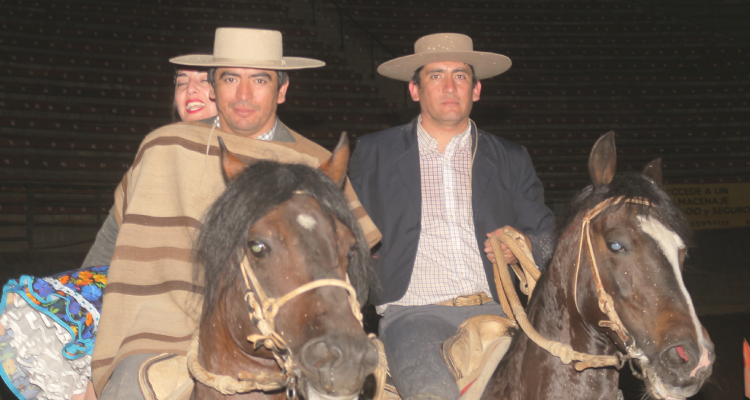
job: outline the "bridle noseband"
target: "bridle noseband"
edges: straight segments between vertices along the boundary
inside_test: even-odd
[[[334,286],[344,288],[349,293],[349,303],[354,316],[361,324],[362,318],[360,307],[355,290],[348,281],[348,274],[345,281],[338,279],[320,279],[309,282],[298,287],[278,298],[270,298],[266,295],[249,263],[248,257],[245,256],[241,265],[246,291],[244,296],[248,306],[250,319],[261,332],[260,336],[256,334],[248,336],[248,341],[256,344],[256,348],[261,345],[273,351],[275,356],[279,353],[288,354],[290,350],[283,339],[275,330],[275,319],[281,307],[294,298],[306,292],[325,286]]]

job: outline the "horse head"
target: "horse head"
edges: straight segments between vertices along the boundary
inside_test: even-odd
[[[608,335],[620,350],[638,363],[650,394],[657,399],[683,399],[695,394],[710,374],[715,356],[713,343],[698,319],[691,298],[682,279],[683,266],[689,242],[689,230],[683,217],[661,186],[662,182],[661,160],[657,159],[648,164],[641,174],[630,173],[615,175],[616,159],[614,133],[610,132],[598,140],[591,153],[588,166],[593,185],[578,197],[579,209],[598,210],[589,212],[581,218],[578,264],[574,285],[575,303],[583,318],[592,326]]]
[[[368,248],[356,218],[351,211],[342,190],[349,153],[348,142],[344,135],[329,161],[318,170],[301,165],[259,161],[246,165],[226,150],[222,142],[222,169],[228,184],[226,190],[217,200],[208,213],[199,239],[198,256],[203,265],[204,305],[201,321],[199,358],[203,367],[213,373],[263,380],[268,386],[262,390],[283,395],[282,386],[290,396],[297,388],[306,399],[350,399],[359,396],[365,378],[378,366],[378,352],[361,327],[359,304],[366,299],[369,274],[367,263]],[[199,399],[217,394],[198,384]]]

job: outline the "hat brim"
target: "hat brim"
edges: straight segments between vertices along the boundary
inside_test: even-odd
[[[449,61],[458,62],[462,62],[473,66],[476,78],[480,80],[490,78],[501,74],[505,72],[511,67],[512,63],[509,58],[501,54],[470,51],[472,52],[440,52],[417,54],[405,56],[388,61],[380,65],[377,70],[381,75],[397,80],[409,82],[417,69],[431,63]]]
[[[192,55],[186,55],[172,58],[169,60],[172,64],[197,67],[229,67],[248,68],[278,70],[292,70],[323,67],[325,62],[314,59],[298,57],[284,57],[280,60],[252,60],[230,59],[218,59],[211,55],[194,54]]]

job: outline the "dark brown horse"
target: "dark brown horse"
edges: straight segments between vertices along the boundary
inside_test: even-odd
[[[689,241],[689,231],[683,217],[661,187],[662,174],[660,158],[648,164],[642,174],[628,173],[615,176],[616,158],[614,133],[610,133],[597,140],[589,160],[589,172],[593,184],[582,191],[573,202],[550,266],[540,279],[527,308],[530,322],[542,336],[571,346],[577,352],[599,355],[627,354],[637,364],[644,378],[649,396],[658,399],[684,399],[695,394],[711,372],[715,348],[698,319],[682,278],[682,267]],[[526,334],[519,333],[485,389],[482,399],[577,399],[618,399],[618,373],[615,367],[586,369],[580,372],[530,341]],[[627,341],[611,329],[602,325],[612,318],[601,311],[595,281],[595,269],[599,274],[604,297],[610,296]],[[587,244],[581,243],[587,236],[591,238],[590,257]],[[600,214],[589,213],[597,206],[601,207]],[[592,269],[592,256],[597,268]],[[586,235],[586,225],[591,233]]]
[[[259,161],[246,166],[222,148],[222,163],[228,187],[208,212],[198,243],[198,257],[205,268],[197,268],[205,284],[204,303],[200,326],[198,361],[206,372],[242,382],[258,383],[254,390],[245,394],[236,394],[234,398],[284,397],[298,394],[309,399],[352,399],[359,395],[365,378],[373,371],[378,362],[377,350],[369,340],[355,314],[359,314],[358,303],[350,296],[355,292],[345,282],[348,275],[362,302],[366,299],[369,274],[366,262],[369,251],[356,218],[350,210],[342,191],[349,151],[347,139],[343,138],[331,159],[318,170],[306,166]],[[210,378],[210,387],[197,382],[192,396],[196,399],[226,398],[218,390],[218,379]],[[292,296],[271,307],[272,303],[288,294]]]

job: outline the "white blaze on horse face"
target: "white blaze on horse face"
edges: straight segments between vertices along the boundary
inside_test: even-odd
[[[691,318],[694,324],[699,345],[703,347],[704,341],[702,327],[695,312],[692,300],[684,284],[679,264],[679,251],[685,248],[685,244],[676,233],[668,229],[659,221],[653,217],[646,217],[638,215],[637,218],[643,231],[655,240],[672,267],[681,291],[689,307]]]
[[[299,214],[296,220],[302,227],[310,231],[312,231],[316,224],[316,220],[311,216],[308,214]]]

